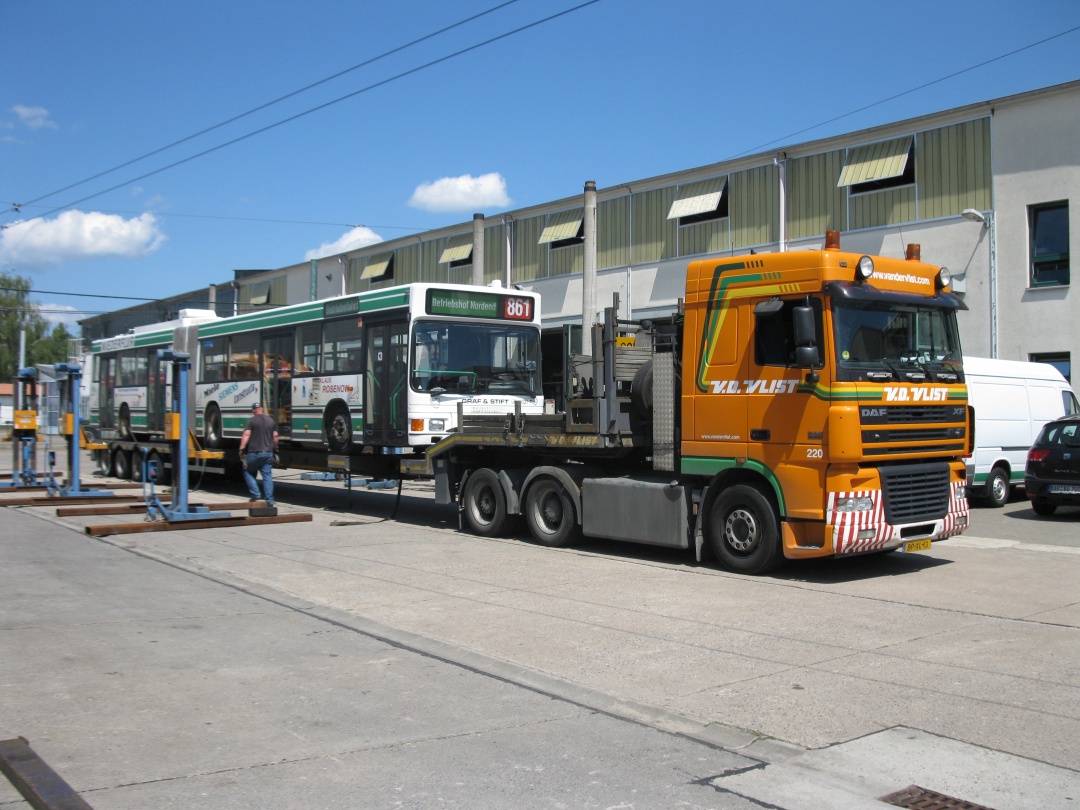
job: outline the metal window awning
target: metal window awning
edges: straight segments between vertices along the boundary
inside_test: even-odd
[[[678,194],[669,211],[667,219],[675,219],[717,211],[726,187],[726,176],[693,183],[680,187]]]
[[[393,252],[387,252],[370,257],[366,266],[360,276],[361,279],[375,280],[384,277],[388,272],[392,264],[393,258]]]
[[[580,233],[584,216],[584,210],[580,208],[549,215],[547,224],[538,240],[538,244],[543,244],[556,242],[577,237]]]
[[[850,150],[836,187],[844,187],[902,176],[906,168],[913,140],[912,135],[862,146]]]
[[[268,283],[260,293],[252,295],[249,301],[250,305],[265,305],[269,303],[270,295],[270,286]]]
[[[447,245],[443,251],[438,263],[443,264],[462,261],[470,258],[473,250],[472,237],[471,233],[452,237],[448,240]]]

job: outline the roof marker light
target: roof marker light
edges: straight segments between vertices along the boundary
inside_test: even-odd
[[[951,284],[951,273],[947,267],[942,266],[937,275],[937,285],[938,289],[943,289]]]
[[[856,268],[856,278],[861,281],[867,280],[873,275],[874,269],[873,259],[869,255],[864,255],[859,258]]]

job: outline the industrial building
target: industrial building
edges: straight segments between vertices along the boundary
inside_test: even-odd
[[[618,292],[621,317],[640,318],[673,310],[682,296],[686,264],[695,258],[823,247],[826,230],[839,230],[844,250],[903,257],[908,244],[919,244],[924,261],[947,266],[969,309],[958,314],[966,354],[1052,363],[1071,379],[1071,360],[1080,354],[1080,302],[1070,296],[1069,233],[1080,231],[1072,193],[1080,190],[1080,80],[665,175],[596,187],[585,178],[564,198],[381,243],[347,253],[264,272],[246,271],[227,283],[229,305],[238,311],[277,306],[415,281],[498,282],[541,292],[544,320],[551,325],[576,323],[609,305]],[[103,337],[102,315],[82,321],[85,337]],[[595,272],[595,296],[583,289],[583,278]],[[222,303],[225,291],[210,289],[204,298]]]

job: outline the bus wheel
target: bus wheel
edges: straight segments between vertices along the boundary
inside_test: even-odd
[[[560,547],[567,546],[581,538],[581,530],[576,520],[575,509],[570,496],[560,482],[553,478],[544,476],[537,479],[530,486],[527,492],[525,502],[525,519],[532,537],[538,542],[547,546]]]
[[[132,476],[132,456],[128,451],[121,449],[117,449],[113,455],[113,462],[112,466],[116,477],[122,480],[130,480]]]
[[[212,405],[207,408],[205,415],[205,434],[204,439],[207,447],[211,449],[220,449],[223,444],[223,435],[221,414],[219,409],[216,405]]]
[[[346,405],[339,402],[331,406],[327,412],[325,418],[327,441],[330,452],[337,454],[346,454],[350,449],[352,442],[352,427],[350,411]]]
[[[475,470],[468,478],[462,497],[462,501],[466,524],[474,534],[487,537],[500,536],[506,528],[508,516],[506,498],[496,472],[488,468]]]
[[[778,567],[783,560],[778,517],[772,502],[760,488],[752,484],[739,484],[724,489],[713,503],[709,515],[708,534],[712,549],[722,566],[732,571],[747,574],[763,574]]]
[[[126,404],[121,406],[118,421],[118,431],[121,439],[128,440],[132,440],[130,411]]]

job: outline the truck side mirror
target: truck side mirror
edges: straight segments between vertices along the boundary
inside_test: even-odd
[[[795,352],[795,365],[800,368],[809,369],[807,377],[810,382],[817,382],[818,376],[812,369],[820,363],[819,349],[816,344],[816,328],[814,310],[809,306],[796,306],[792,311],[794,336],[796,345]]]

